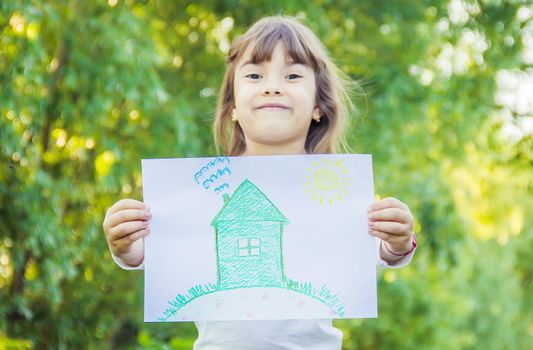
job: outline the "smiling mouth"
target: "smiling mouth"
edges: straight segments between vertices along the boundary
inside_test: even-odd
[[[257,109],[262,110],[278,111],[283,110],[288,110],[288,108],[286,107],[274,106],[271,106],[267,107],[260,107]]]

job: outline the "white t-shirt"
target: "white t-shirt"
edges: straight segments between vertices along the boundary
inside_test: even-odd
[[[198,332],[198,337],[194,345],[194,350],[268,350],[275,349],[298,350],[341,350],[343,333],[333,326],[331,319],[312,320],[310,320],[264,320],[242,321],[199,321],[195,322]],[[376,238],[376,246],[378,250],[378,262],[379,266],[398,268],[406,265],[411,261],[416,249],[410,254],[402,258],[398,258],[388,253],[381,248],[381,240]],[[122,268],[128,270],[143,269],[143,264],[137,267],[128,267],[119,259],[112,255],[115,262]],[[387,263],[383,258],[395,262],[392,264]]]
[[[332,326],[332,320],[313,320],[265,320],[243,321],[203,321],[195,322],[198,329],[198,338],[194,345],[194,350],[227,350],[231,349],[246,350],[268,350],[272,349],[311,350],[340,350],[342,345],[342,331]]]

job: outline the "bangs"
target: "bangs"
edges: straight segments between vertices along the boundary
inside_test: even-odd
[[[301,35],[288,25],[278,21],[262,28],[257,28],[257,32],[252,35],[241,37],[241,41],[233,46],[234,52],[229,53],[227,63],[237,61],[249,50],[251,59],[250,63],[257,64],[271,60],[272,53],[279,42],[283,43],[285,47],[287,56],[291,58],[295,64],[302,64],[312,67],[316,72],[317,64],[317,58],[313,55],[311,51],[304,43],[305,41]]]

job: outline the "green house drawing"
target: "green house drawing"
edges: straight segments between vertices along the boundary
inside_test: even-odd
[[[216,240],[217,266],[217,288],[222,289],[227,289],[257,287],[286,287],[283,259],[282,242],[284,225],[288,224],[288,220],[265,195],[250,180],[244,180],[234,192],[232,196],[224,195],[224,205],[211,223],[215,230]]]

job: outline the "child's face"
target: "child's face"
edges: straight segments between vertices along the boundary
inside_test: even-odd
[[[249,49],[237,63],[234,80],[235,112],[239,123],[244,133],[246,144],[246,154],[262,153],[266,154],[305,153],[305,142],[316,104],[315,94],[316,90],[314,70],[310,67],[300,64],[294,64],[287,54],[283,43],[279,41],[272,54],[271,60],[256,64],[249,63],[251,58]]]

